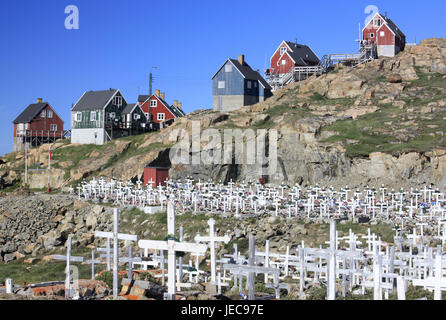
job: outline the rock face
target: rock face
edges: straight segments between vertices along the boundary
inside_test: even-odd
[[[13,196],[0,198],[0,256],[5,263],[17,259],[21,259],[28,255],[36,255],[39,250],[46,249],[50,250],[63,245],[70,234],[73,236],[73,246],[81,245],[86,246],[94,241],[93,233],[96,228],[111,230],[111,214],[106,214],[102,206],[79,203],[73,196],[59,195],[34,195],[32,196]]]

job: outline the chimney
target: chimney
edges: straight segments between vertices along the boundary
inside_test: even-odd
[[[42,103],[42,98],[37,98],[37,103]]]
[[[163,91],[160,96],[161,98],[161,99],[165,100],[165,94]]]
[[[174,101],[173,103],[176,108],[178,105],[178,100],[174,100]]]
[[[155,96],[159,97],[160,95],[160,91],[161,90],[157,89],[155,91]]]
[[[181,109],[182,105],[182,103],[180,101],[178,104],[178,108]]]
[[[238,62],[242,65],[244,65],[244,55],[242,54],[241,53],[238,57]]]

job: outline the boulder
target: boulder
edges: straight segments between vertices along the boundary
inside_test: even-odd
[[[399,74],[390,74],[388,78],[390,83],[401,83],[402,81],[403,80],[401,75]]]

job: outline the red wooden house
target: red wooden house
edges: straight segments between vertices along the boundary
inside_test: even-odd
[[[378,56],[382,56],[391,57],[395,56],[399,52],[404,50],[406,43],[406,38],[405,34],[401,31],[391,19],[386,16],[376,13],[375,15],[364,28],[362,31],[363,33],[363,40],[369,42],[377,44],[377,50]]]
[[[179,104],[175,101],[174,105],[169,105],[165,100],[165,94],[160,92],[160,90],[156,89],[155,94],[149,95],[140,95],[138,98],[138,103],[141,108],[149,121],[161,124],[166,122],[173,121],[173,119],[184,116],[185,114],[181,108],[181,104]]]
[[[319,59],[310,47],[301,44],[295,43],[288,41],[283,41],[276,50],[272,56],[270,60],[271,66],[270,73],[282,75],[292,71],[292,68],[300,66],[313,66],[318,65]]]
[[[31,146],[37,146],[43,143],[47,143],[54,142],[56,139],[63,138],[63,121],[50,105],[46,102],[42,102],[42,98],[38,98],[37,103],[29,105],[13,122],[13,151],[23,151],[26,142]]]

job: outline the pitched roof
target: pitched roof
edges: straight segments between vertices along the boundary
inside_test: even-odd
[[[308,65],[308,62],[317,64],[320,60],[319,59],[311,49],[311,48],[305,45],[294,43],[289,41],[285,41],[292,51],[287,51],[288,53],[295,62],[301,64]]]
[[[152,96],[150,95],[139,95],[138,98],[138,102],[144,102]]]
[[[386,21],[386,22],[391,30],[396,34],[400,36],[401,37],[405,37],[405,35],[396,25],[391,19],[386,16],[379,15]]]
[[[130,103],[132,104],[127,104],[125,108],[123,109],[122,114],[128,114],[132,113],[135,108],[135,106],[138,104],[134,103]]]
[[[31,104],[12,122],[15,123],[28,123],[34,119],[40,112],[43,108],[45,108],[48,104],[47,102],[44,102],[40,103]]]
[[[103,109],[110,99],[115,95],[118,90],[116,89],[108,89],[110,90],[96,91],[86,91],[80,99],[72,109],[72,111],[83,111]]]
[[[259,73],[259,72],[253,70],[245,61],[243,65],[237,60],[235,59],[229,59],[234,65],[242,74],[245,78],[245,79],[252,80],[258,80],[262,85],[265,88],[271,89],[270,85],[266,82],[266,81]]]
[[[174,105],[171,105],[170,108],[178,118],[179,117],[185,116],[185,115],[184,111],[180,108]]]

